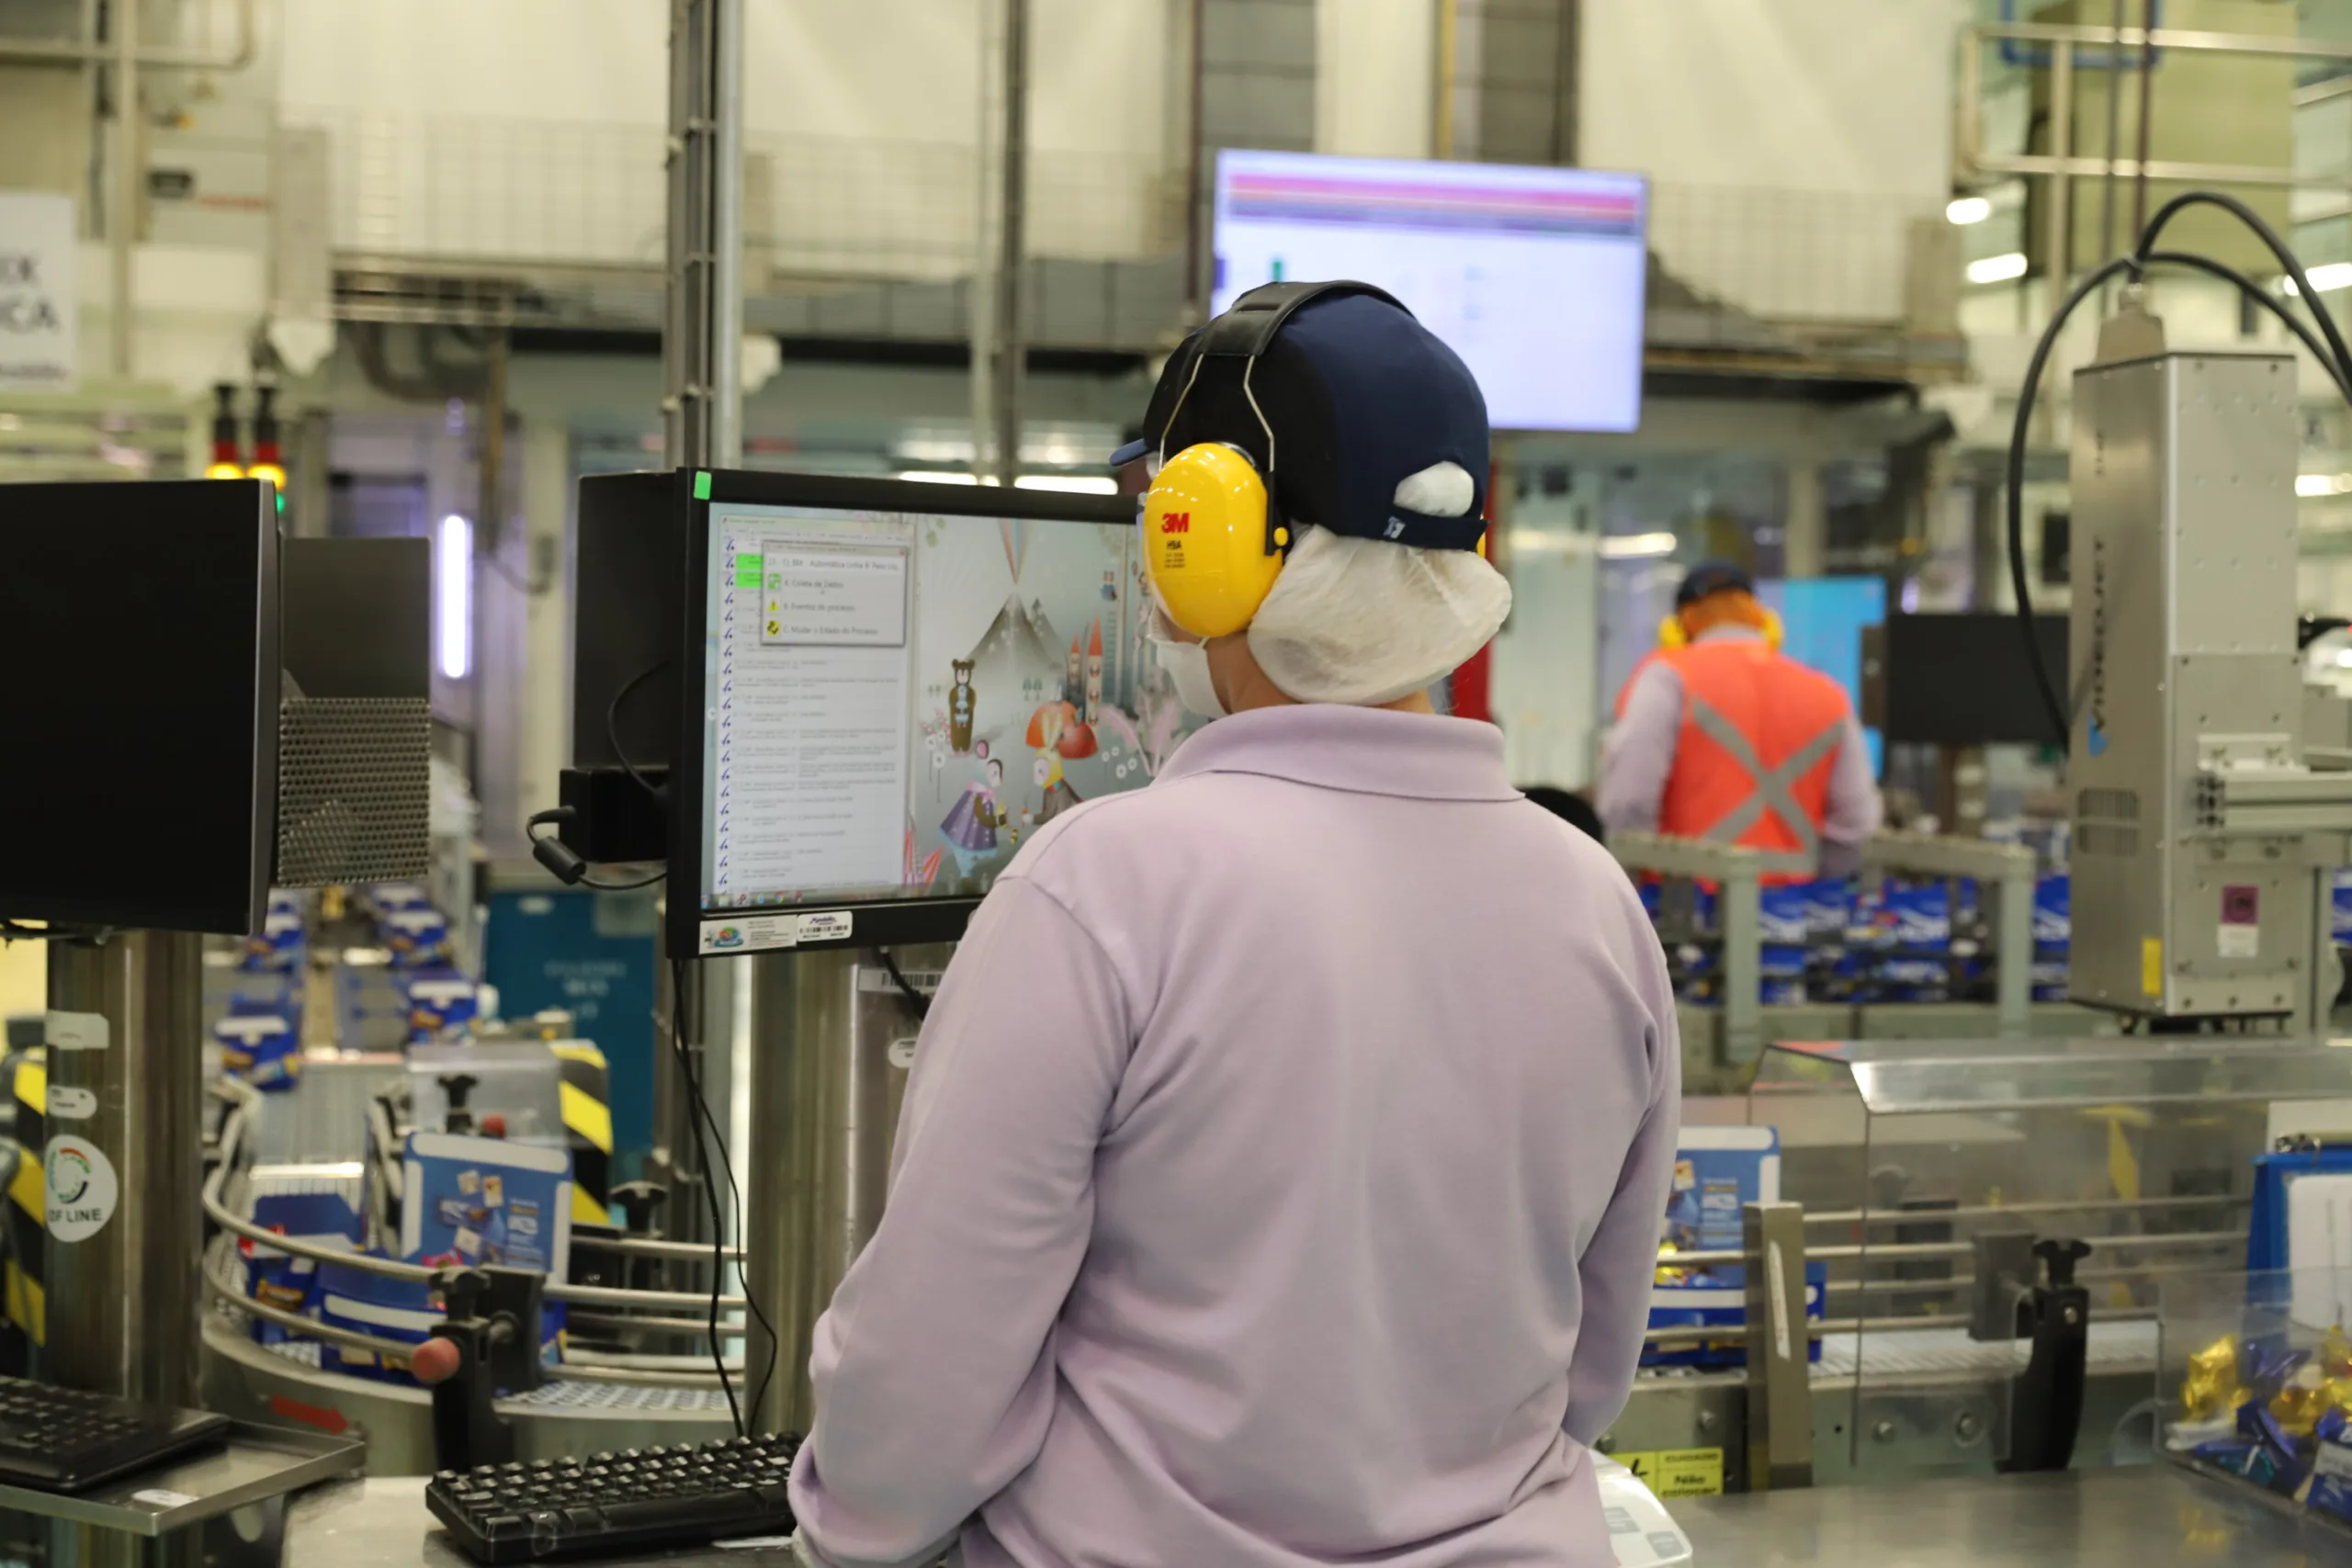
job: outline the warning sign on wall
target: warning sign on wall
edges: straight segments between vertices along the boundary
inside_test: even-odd
[[[1616,1453],[1610,1456],[1626,1466],[1661,1499],[1718,1495],[1724,1492],[1724,1454],[1720,1448]]]

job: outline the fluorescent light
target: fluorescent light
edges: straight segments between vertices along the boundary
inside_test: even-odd
[[[965,471],[928,470],[904,470],[896,476],[902,480],[931,483],[970,486],[981,482],[975,475]]]
[[[1954,225],[1965,226],[1982,222],[1991,216],[1992,204],[1988,198],[1977,196],[1956,197],[1948,204],[1946,213],[1948,220]]]
[[[1117,494],[1117,480],[1111,476],[1061,475],[1023,475],[1016,479],[1016,489],[1090,494]]]
[[[2023,276],[2028,269],[2028,257],[2019,251],[1983,258],[1970,263],[1965,269],[1969,283],[1983,285],[2012,280]]]
[[[2299,498],[2316,498],[2352,493],[2352,473],[2332,474],[2301,474],[2297,477],[2296,492]]]
[[[1600,543],[1600,554],[1606,558],[1640,558],[1668,556],[1673,553],[1678,544],[1677,536],[1670,532],[1655,532],[1638,535],[1605,537]]]
[[[461,679],[469,672],[470,649],[470,604],[472,571],[470,525],[467,518],[453,513],[441,520],[435,543],[435,644],[439,670],[449,679]]]
[[[2340,668],[2352,669],[2352,646],[2338,650],[2335,656],[2335,663]]]

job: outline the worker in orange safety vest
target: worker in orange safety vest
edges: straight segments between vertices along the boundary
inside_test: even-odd
[[[1860,844],[1881,825],[1882,806],[1862,733],[1846,693],[1835,681],[1779,652],[1779,621],[1756,597],[1753,581],[1736,566],[1713,561],[1691,569],[1677,594],[1675,613],[1661,625],[1660,648],[1643,661],[1618,697],[1616,723],[1604,750],[1598,806],[1609,831],[1650,831],[1799,855],[1825,875],[1847,875],[1858,868]],[[1798,880],[1809,873],[1773,873],[1767,881]]]

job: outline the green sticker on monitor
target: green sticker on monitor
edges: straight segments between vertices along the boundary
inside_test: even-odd
[[[699,501],[708,501],[711,491],[711,475],[707,471],[696,471],[692,487],[694,498]]]

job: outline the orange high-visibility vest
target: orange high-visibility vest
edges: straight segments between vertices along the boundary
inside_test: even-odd
[[[1683,712],[1672,765],[1660,807],[1658,830],[1663,834],[1818,856],[1830,779],[1850,711],[1844,690],[1833,680],[1752,639],[1726,637],[1655,653],[1677,671],[1683,687]]]

